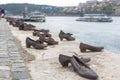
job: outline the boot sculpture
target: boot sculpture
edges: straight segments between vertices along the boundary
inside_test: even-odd
[[[79,47],[81,52],[86,52],[88,50],[95,52],[98,52],[103,50],[105,48],[103,47],[98,47],[89,45],[84,43],[80,43],[80,46]]]
[[[37,42],[39,41],[35,41],[31,39],[28,37],[26,39],[26,47],[29,48],[32,46],[33,47],[36,49],[44,49],[44,48],[48,46],[42,43]]]
[[[59,34],[59,37],[61,41],[64,39],[68,40],[66,41],[72,41],[76,39],[70,35],[73,35],[69,33],[65,33],[61,30]]]
[[[59,61],[63,67],[68,67],[68,65],[70,62],[72,57],[61,54],[59,56]],[[80,58],[82,61],[86,63],[90,61],[92,59],[88,58]]]
[[[97,79],[98,77],[98,75],[88,66],[80,59],[75,56],[72,56],[71,61],[71,63],[75,72],[77,72],[80,76],[90,79]]]

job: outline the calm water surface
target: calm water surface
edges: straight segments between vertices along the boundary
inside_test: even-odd
[[[73,35],[78,41],[83,42],[94,45],[99,46],[104,46],[105,48],[106,49],[116,53],[120,53],[120,17],[114,17],[113,20],[115,20],[111,23],[106,23],[102,22],[104,23],[98,22],[82,22],[76,21],[74,20],[78,18],[79,17],[47,17],[46,20],[48,20],[44,23],[40,23],[36,22],[37,23],[31,23],[37,26],[37,28],[39,28],[50,29],[51,31],[52,32],[58,34],[60,30],[62,30],[66,32],[70,32],[74,34]]]

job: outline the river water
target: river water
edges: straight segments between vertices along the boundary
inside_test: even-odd
[[[46,22],[44,23],[35,22],[31,22],[32,24],[37,26],[38,29],[44,28],[45,29],[50,29],[50,31],[56,34],[57,34],[61,31],[59,30],[64,30],[62,31],[73,33],[73,35],[77,40],[78,41],[87,43],[93,45],[99,46],[103,46],[108,50],[116,53],[120,53],[120,17],[113,17],[113,22],[106,22],[108,23],[102,22],[86,22],[74,21],[79,17],[46,17]]]

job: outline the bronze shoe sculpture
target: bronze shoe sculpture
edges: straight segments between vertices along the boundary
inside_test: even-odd
[[[70,64],[71,57],[69,56],[65,56],[67,55],[60,54],[59,57],[59,61],[63,67],[68,67],[69,62]]]
[[[49,30],[47,29],[43,29],[37,30],[39,29],[34,29],[34,31],[43,32],[49,32]]]
[[[52,37],[52,35],[48,32],[44,32],[45,37]]]
[[[33,47],[36,49],[44,49],[44,48],[48,46],[42,43],[37,42],[39,41],[35,41],[31,39],[28,37],[26,39],[26,47],[29,48],[32,46]]]
[[[41,32],[50,32],[49,29],[40,29],[42,30],[38,30]]]
[[[40,38],[39,36],[39,41],[41,42],[45,42],[49,45],[54,45],[58,44],[58,41],[56,41],[51,37],[46,38],[44,34],[41,34]]]
[[[35,30],[33,32],[33,36],[35,36],[39,35],[39,31]]]
[[[66,41],[72,41],[76,39],[70,35],[72,35],[73,34],[67,33],[66,33],[61,30],[59,34],[59,37],[61,41],[64,39],[68,40]]]
[[[19,26],[19,30],[23,30],[27,31],[34,30],[35,26],[34,26],[30,24],[25,23],[21,23]]]
[[[70,36],[74,34],[69,33],[65,33]]]
[[[47,37],[51,37],[52,36],[49,32],[49,30],[42,29],[40,30],[36,30],[36,28],[33,32],[33,36],[40,36],[42,34],[46,35],[44,36]]]
[[[19,19],[16,21],[16,25],[14,26],[18,27],[22,24],[25,23]]]
[[[63,67],[68,67],[68,63],[70,63],[72,57],[61,54],[59,56],[59,61]],[[90,61],[92,59],[88,58],[80,58],[82,61],[86,63]]]
[[[88,66],[80,59],[75,56],[72,56],[71,61],[71,63],[75,72],[77,72],[80,76],[90,79],[94,79],[94,80],[98,78],[98,75],[95,73],[97,72],[95,72]]]
[[[79,47],[81,52],[86,52],[88,50],[95,52],[98,52],[103,50],[105,48],[103,47],[98,47],[89,45],[84,43],[80,43],[80,46]]]
[[[17,20],[16,18],[10,18],[9,21],[9,25],[15,26],[15,24]]]
[[[56,41],[51,37],[50,37],[44,41],[49,45],[54,45],[58,44],[58,41]]]
[[[24,30],[24,25],[26,25],[26,23],[21,23],[19,26],[19,30]]]
[[[25,24],[24,26],[24,30],[26,31],[29,30],[27,31],[31,30],[34,30],[35,27],[37,27],[31,24]]]
[[[44,34],[41,34],[39,37],[39,42],[42,43],[46,42],[46,38]]]

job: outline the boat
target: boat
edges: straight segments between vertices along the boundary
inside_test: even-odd
[[[31,13],[27,16],[23,18],[21,18],[22,21],[26,21],[37,22],[45,22],[46,21],[45,16],[45,14],[43,14],[40,12],[33,12]]]
[[[108,15],[102,14],[84,14],[84,16],[82,17],[78,17],[80,18],[76,19],[76,21],[80,21],[91,22],[112,22],[113,21],[112,18],[107,16]]]

